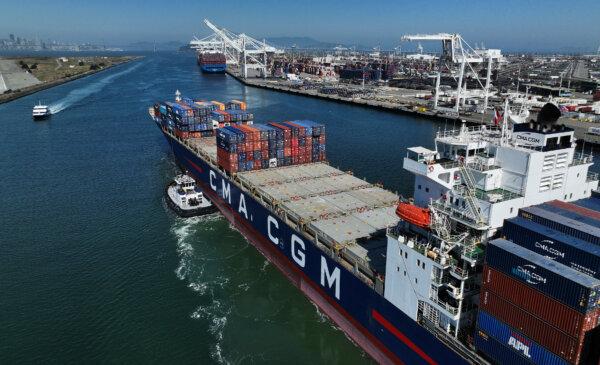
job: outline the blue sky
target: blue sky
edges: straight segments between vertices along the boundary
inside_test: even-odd
[[[596,50],[600,44],[600,0],[590,1],[521,0],[473,1],[432,0],[420,1],[357,1],[353,0],[333,1],[294,0],[238,1],[215,0],[211,1],[123,0],[81,1],[63,0],[41,1],[4,1],[0,15],[0,38],[6,38],[9,33],[78,42],[87,41],[123,44],[138,41],[188,41],[192,34],[209,34],[202,24],[202,18],[209,18],[215,23],[234,31],[247,33],[256,37],[307,36],[322,41],[355,44],[392,46],[398,44],[401,34],[420,32],[459,32],[471,44],[484,42],[487,47],[497,47],[509,50]],[[406,51],[415,45],[406,45]]]

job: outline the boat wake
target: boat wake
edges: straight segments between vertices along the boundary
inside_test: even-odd
[[[67,94],[64,98],[55,103],[50,105],[49,108],[52,114],[56,114],[64,110],[89,96],[102,90],[107,85],[117,78],[127,74],[142,66],[139,62],[126,69],[116,73],[114,73],[98,80],[81,88],[73,90]]]
[[[198,233],[211,231],[215,229],[208,222],[223,219],[217,215],[206,216],[181,219],[177,219],[171,230],[177,240],[177,250],[180,260],[179,265],[175,271],[177,278],[188,282],[188,287],[201,297],[203,304],[198,306],[190,315],[190,319],[206,321],[208,325],[208,331],[215,340],[210,346],[210,353],[213,360],[218,363],[223,364],[230,363],[223,354],[222,344],[224,337],[224,331],[228,321],[228,317],[234,307],[229,303],[224,303],[221,299],[231,278],[226,276],[205,274],[205,267],[209,265],[212,260],[203,257],[195,252],[193,243]]]

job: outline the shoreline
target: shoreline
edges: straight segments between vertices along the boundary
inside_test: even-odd
[[[429,110],[417,110],[425,106],[402,104],[396,104],[385,102],[342,97],[337,95],[329,94],[323,94],[316,91],[301,90],[279,85],[271,85],[260,82],[253,82],[253,80],[244,79],[227,68],[226,73],[244,85],[259,88],[278,91],[290,94],[314,98],[373,109],[394,113],[407,114],[424,118],[431,119],[431,118],[451,122],[456,122],[465,119],[468,123],[481,124],[487,124],[482,122],[479,118],[474,118],[471,116],[463,116],[457,117],[442,113]]]
[[[145,56],[132,56],[132,58],[128,60],[105,67],[101,69],[91,70],[64,78],[34,85],[23,88],[8,94],[0,94],[0,104],[4,104],[29,95],[57,86],[82,78],[96,74],[113,68],[122,65],[142,59]]]
[[[486,121],[491,120],[491,113],[488,119],[479,115],[462,115],[458,117],[439,112],[428,110],[418,110],[424,106],[376,101],[342,97],[337,95],[323,94],[315,90],[301,90],[279,85],[273,85],[251,79],[244,79],[228,68],[225,73],[232,77],[245,86],[253,87],[306,97],[313,98],[367,108],[398,114],[410,115],[414,117],[422,118],[438,122],[455,123],[459,123],[463,120],[470,124],[481,125],[489,125]],[[593,135],[586,132],[587,125],[572,121],[569,119],[564,119],[560,121],[567,126],[575,130],[575,137],[580,141],[595,145],[600,145],[600,135]]]

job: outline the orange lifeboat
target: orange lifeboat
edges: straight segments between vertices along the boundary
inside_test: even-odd
[[[410,223],[423,228],[428,228],[430,224],[430,213],[429,209],[419,207],[412,204],[400,202],[396,210],[396,214],[403,220]]]

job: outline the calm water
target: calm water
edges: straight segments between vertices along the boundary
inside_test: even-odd
[[[25,362],[77,363],[85,362],[188,363],[323,363],[334,364],[371,363],[370,359],[337,329],[236,231],[223,218],[178,219],[166,208],[162,195],[164,186],[177,171],[164,138],[147,116],[147,109],[155,100],[172,98],[176,89],[189,96],[220,100],[245,99],[259,121],[291,119],[312,119],[326,124],[328,133],[328,156],[332,164],[406,195],[412,191],[412,177],[400,169],[406,146],[429,145],[439,125],[430,121],[245,87],[225,75],[204,76],[199,73],[192,54],[153,54],[138,62],[126,65],[0,106],[0,179],[2,186],[0,217],[0,357],[4,363]],[[59,112],[46,122],[32,122],[31,107],[40,99]]]

